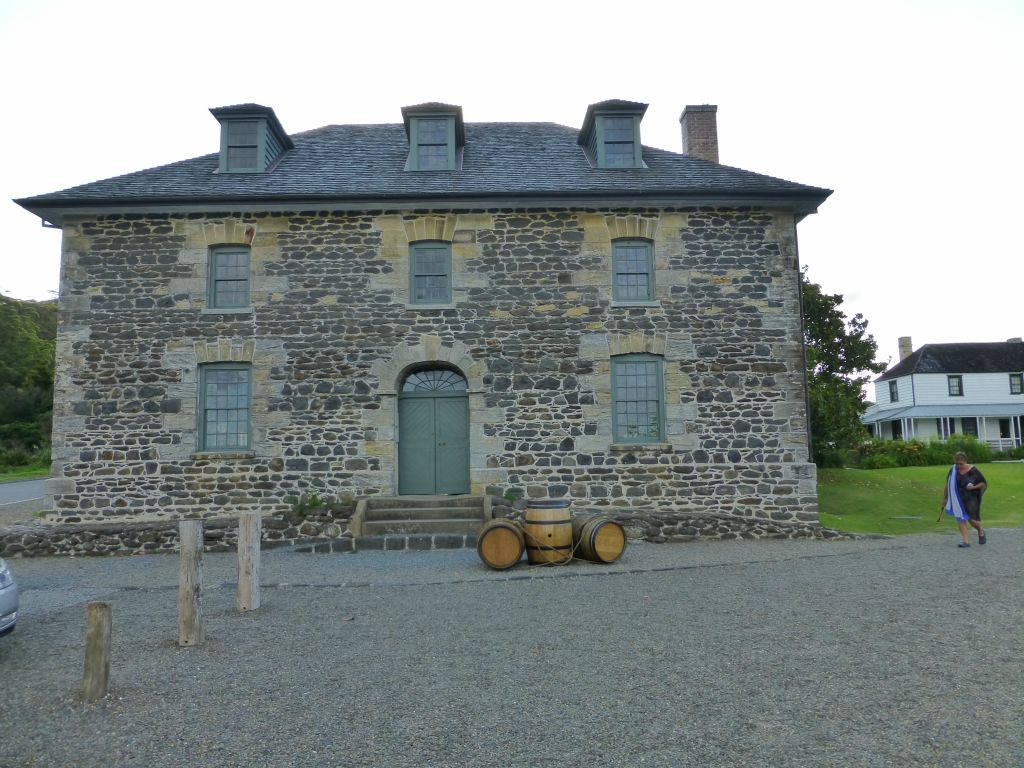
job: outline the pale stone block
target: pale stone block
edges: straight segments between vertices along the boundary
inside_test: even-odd
[[[70,478],[57,477],[44,480],[44,494],[49,496],[71,494],[75,493],[76,489],[76,484],[74,480]]]
[[[664,354],[668,360],[689,361],[696,360],[696,345],[691,341],[684,340],[676,336],[668,336]]]
[[[461,213],[456,215],[455,220],[455,227],[458,231],[460,229],[473,230],[489,230],[494,228],[493,215],[488,213]]]
[[[592,271],[580,270],[571,272],[571,285],[578,287],[610,286],[610,276],[609,271]]]

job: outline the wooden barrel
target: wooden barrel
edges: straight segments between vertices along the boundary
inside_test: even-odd
[[[525,512],[523,528],[526,544],[526,549],[529,562],[535,564],[563,564],[571,560],[573,551],[572,542],[572,525],[568,500],[537,500],[529,503]]]
[[[620,557],[625,547],[626,539],[624,530],[620,524],[606,516],[597,514],[575,516],[572,521],[573,542],[577,556],[594,562],[611,563]]]
[[[508,569],[514,565],[521,559],[524,549],[524,536],[521,527],[516,521],[498,518],[487,522],[481,529],[477,537],[477,550],[482,561],[488,566],[494,569],[501,570]]]

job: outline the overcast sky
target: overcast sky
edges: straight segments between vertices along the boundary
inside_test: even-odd
[[[844,294],[846,314],[863,313],[879,345],[879,360],[897,360],[897,336],[911,335],[915,344],[999,340],[1024,335],[1024,248],[1018,232],[1024,174],[1024,3],[1019,0],[804,2],[741,0],[590,2],[324,2],[81,0],[0,0],[0,71],[4,76],[0,141],[6,158],[0,176],[0,292],[18,298],[45,299],[58,289],[60,234],[9,201],[217,151],[220,129],[208,108],[251,101],[271,106],[290,134],[333,123],[400,122],[400,106],[434,100],[462,105],[466,121],[550,121],[578,127],[589,103],[616,98],[650,103],[641,131],[644,144],[680,151],[679,114],[685,104],[717,104],[722,163],[836,191],[799,229],[801,261],[826,292]]]

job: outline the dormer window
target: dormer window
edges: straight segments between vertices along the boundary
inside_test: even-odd
[[[271,167],[285,151],[295,147],[277,119],[272,109],[255,103],[210,109],[221,125],[221,143],[218,173],[261,173]]]
[[[401,109],[409,142],[410,152],[405,169],[412,171],[448,171],[458,169],[461,165],[462,149],[465,143],[461,107],[437,103],[428,103]]]
[[[591,164],[599,168],[646,168],[642,155],[642,147],[640,141],[640,123],[647,108],[647,104],[617,100],[612,100],[591,105],[588,109],[578,140]]]

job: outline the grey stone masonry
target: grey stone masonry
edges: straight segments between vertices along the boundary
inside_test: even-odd
[[[468,383],[470,493],[561,499],[637,522],[645,533],[662,516],[675,535],[686,536],[682,516],[804,526],[817,524],[816,476],[808,452],[794,215],[758,208],[677,207],[673,208],[253,213],[66,216],[64,230],[54,421],[53,475],[47,487],[50,522],[137,522],[287,511],[295,499],[314,492],[325,499],[398,493],[398,397],[404,375],[415,366],[435,364],[460,371]],[[198,385],[202,364],[234,361],[251,367],[251,449],[240,453],[199,452]],[[613,439],[611,361],[618,354],[651,354],[663,362],[664,441],[654,444],[616,444]],[[251,306],[224,311],[207,307],[209,249],[225,244],[249,247]],[[410,243],[427,240],[451,243],[451,302],[436,308],[410,303]],[[654,301],[629,303],[612,299],[612,241],[645,239],[653,248]]]

